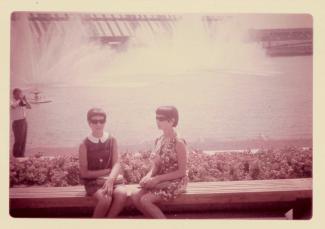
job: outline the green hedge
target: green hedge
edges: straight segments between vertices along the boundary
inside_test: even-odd
[[[231,152],[217,153],[213,155],[209,155],[197,150],[190,152],[188,156],[188,174],[191,182],[210,181],[243,180],[297,178],[312,177],[312,149],[300,149],[291,147],[278,150],[263,150],[256,153],[246,152]],[[79,177],[78,158],[70,156],[65,157],[61,156],[51,158],[47,157],[41,157],[41,154],[21,160],[12,158],[10,162],[10,186],[29,186],[33,185],[50,186],[68,186],[80,184]],[[150,167],[150,162],[149,160],[150,152],[140,152],[136,153],[121,153],[121,162],[126,183],[138,183],[141,178],[146,174]]]

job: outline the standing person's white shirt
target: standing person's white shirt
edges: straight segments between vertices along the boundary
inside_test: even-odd
[[[11,105],[11,117],[12,121],[14,121],[24,119],[26,118],[26,106],[20,106],[21,100],[17,100],[13,99],[11,102],[10,107]]]

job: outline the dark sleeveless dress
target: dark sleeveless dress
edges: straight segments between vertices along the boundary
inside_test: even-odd
[[[88,170],[92,170],[93,171],[97,170],[110,169],[112,168],[112,160],[113,142],[113,138],[109,137],[106,141],[102,142],[95,143],[91,142],[87,137],[84,141],[84,145],[86,146],[87,156]],[[104,180],[103,178],[81,178],[82,181],[84,185],[87,195],[92,195],[99,189],[103,186]]]

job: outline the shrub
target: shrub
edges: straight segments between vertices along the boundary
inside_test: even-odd
[[[199,150],[195,150],[189,153],[188,158],[188,174],[190,181],[194,182],[207,181],[249,180],[266,179],[276,179],[295,178],[312,177],[312,149],[302,149],[289,147],[278,150],[263,150],[253,154],[248,151],[240,153],[236,152],[227,152],[210,155],[203,153]],[[11,159],[10,164],[10,186],[24,185],[28,186],[32,185],[55,186],[68,186],[80,184],[79,175],[78,158],[71,156],[64,157],[60,156],[56,157],[42,157],[36,154],[36,156],[23,159]],[[145,152],[129,153],[131,152],[121,153],[121,164],[124,176],[127,183],[138,183],[143,176],[149,171],[151,165],[150,160],[150,150]]]

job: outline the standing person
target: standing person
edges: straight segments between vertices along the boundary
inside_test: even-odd
[[[26,108],[31,110],[31,106],[28,102],[25,96],[20,88],[15,88],[13,91],[13,100],[12,100],[10,105],[11,111],[12,124],[12,128],[14,135],[14,140],[13,151],[12,153],[14,157],[24,157],[27,135],[27,127],[26,112]]]
[[[187,156],[187,151],[185,141],[179,138],[178,138],[174,128],[178,123],[178,112],[176,108],[172,106],[161,106],[156,111],[156,121],[158,127],[164,134],[155,141],[155,147],[151,156],[152,162],[152,168],[141,180],[139,184],[141,188],[132,193],[131,198],[134,204],[145,216],[153,218],[167,218],[156,204],[160,201],[164,200],[166,201],[174,199],[179,194],[185,191],[188,180],[186,172]]]
[[[106,122],[106,114],[101,108],[91,108],[87,114],[87,118],[91,131],[89,135],[81,144],[79,148],[79,161],[80,173],[87,195],[92,196],[97,200],[97,203],[93,213],[93,218],[113,217],[117,216],[123,208],[127,197],[126,191],[122,185],[118,186],[114,186],[117,182],[120,171],[120,166],[117,148],[117,142],[115,138],[103,130]]]

